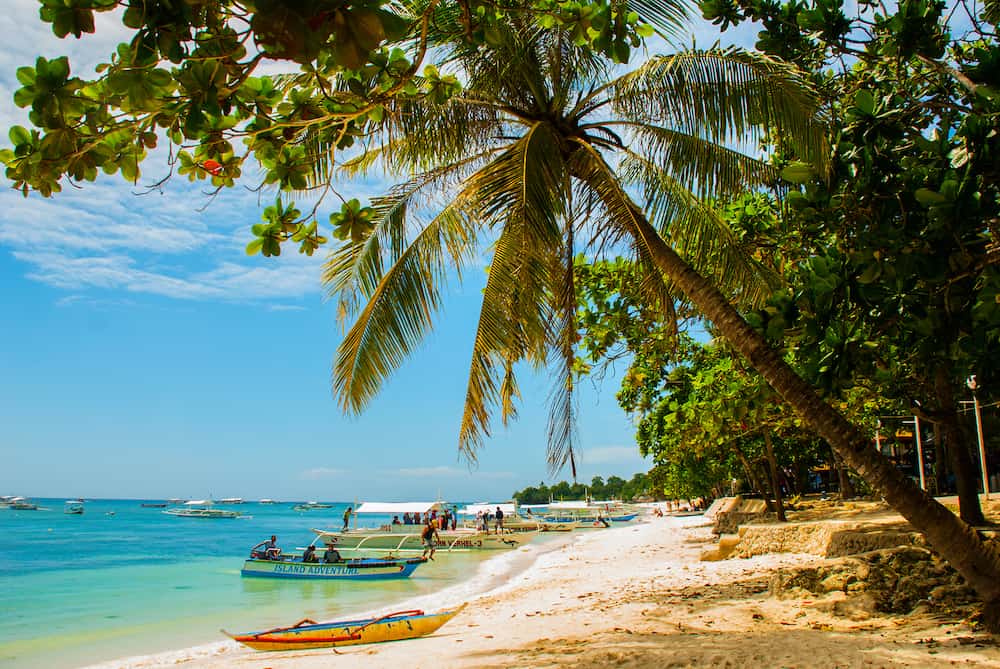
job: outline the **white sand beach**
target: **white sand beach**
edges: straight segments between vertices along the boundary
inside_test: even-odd
[[[636,525],[583,533],[568,545],[544,555],[506,585],[471,600],[466,610],[431,637],[402,642],[295,652],[257,653],[230,641],[180,652],[126,660],[102,666],[150,669],[164,667],[227,669],[313,669],[339,662],[348,667],[398,667],[440,669],[454,667],[579,667],[608,666],[641,668],[682,667],[938,667],[955,666],[1000,667],[1000,649],[995,640],[955,621],[943,622],[926,613],[907,616],[834,615],[832,602],[844,594],[769,597],[768,582],[775,570],[822,564],[829,560],[812,555],[785,553],[702,563],[698,556],[716,543],[702,516],[654,518]]]

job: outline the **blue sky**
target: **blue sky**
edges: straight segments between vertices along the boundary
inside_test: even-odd
[[[523,399],[519,420],[507,429],[498,426],[474,467],[457,456],[457,434],[483,276],[472,271],[464,286],[452,286],[436,330],[361,417],[345,417],[331,397],[328,372],[340,335],[332,304],[324,303],[319,280],[320,254],[310,259],[293,252],[278,259],[248,258],[243,251],[261,211],[274,194],[257,195],[239,186],[209,202],[201,185],[173,177],[160,192],[149,192],[111,176],[78,190],[71,187],[50,199],[0,189],[0,426],[0,494],[100,497],[225,497],[340,500],[505,499],[515,490],[549,480],[544,456],[548,378],[523,370],[521,376]],[[27,118],[12,102],[17,66],[32,64],[36,56],[69,55],[74,73],[86,77],[125,34],[109,15],[99,16],[98,35],[58,41],[37,17],[37,0],[7,0],[0,30],[8,42],[0,54],[0,119],[4,129]],[[600,384],[584,382],[579,396],[580,480],[615,474],[627,478],[650,465],[639,458],[630,421],[614,400],[619,378],[612,373]],[[372,181],[344,188],[344,196],[363,199],[386,185]],[[153,183],[165,173],[165,160],[148,159],[141,184]],[[711,28],[699,27],[699,45],[715,40]]]

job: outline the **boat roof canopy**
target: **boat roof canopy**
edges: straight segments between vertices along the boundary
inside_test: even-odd
[[[442,511],[446,508],[446,504],[442,502],[417,502],[395,503],[371,502],[364,502],[357,508],[356,513],[390,514],[415,513],[427,513],[433,510]]]
[[[590,506],[586,500],[573,500],[571,501],[565,501],[553,502],[547,505],[549,508],[564,509],[586,509]]]
[[[498,506],[505,515],[516,515],[516,506],[512,503],[494,504],[479,503],[477,504],[471,504],[459,511],[460,514],[474,516],[481,512],[494,512]]]

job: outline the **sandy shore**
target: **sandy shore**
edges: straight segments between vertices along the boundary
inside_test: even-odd
[[[992,638],[972,634],[967,627],[922,616],[869,618],[860,622],[833,615],[825,596],[808,599],[768,597],[769,574],[780,568],[823,564],[823,557],[787,553],[703,563],[697,558],[714,540],[701,517],[665,518],[609,530],[583,533],[571,544],[540,557],[534,565],[504,586],[472,600],[468,609],[431,637],[404,642],[342,648],[334,658],[332,650],[258,653],[229,642],[181,653],[143,658],[107,666],[149,669],[164,667],[227,669],[308,669],[331,666],[331,661],[352,667],[399,667],[438,669],[454,667],[710,667],[922,667],[969,666],[1000,667],[1000,649]]]

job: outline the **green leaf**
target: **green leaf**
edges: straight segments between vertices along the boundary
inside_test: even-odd
[[[946,197],[942,194],[927,188],[920,188],[915,191],[914,196],[922,206],[928,207],[946,202]]]
[[[259,238],[254,240],[247,244],[246,249],[246,254],[249,256],[257,255],[261,250],[264,242],[264,238]]]
[[[813,168],[807,163],[793,163],[782,169],[780,173],[782,178],[792,183],[801,184],[805,183],[815,178],[816,174]]]
[[[862,89],[855,94],[855,106],[866,115],[873,115],[875,106],[875,101],[873,96],[869,91]]]
[[[29,131],[23,127],[15,124],[9,131],[9,137],[12,144],[16,146],[30,143],[31,139],[31,135]]]

